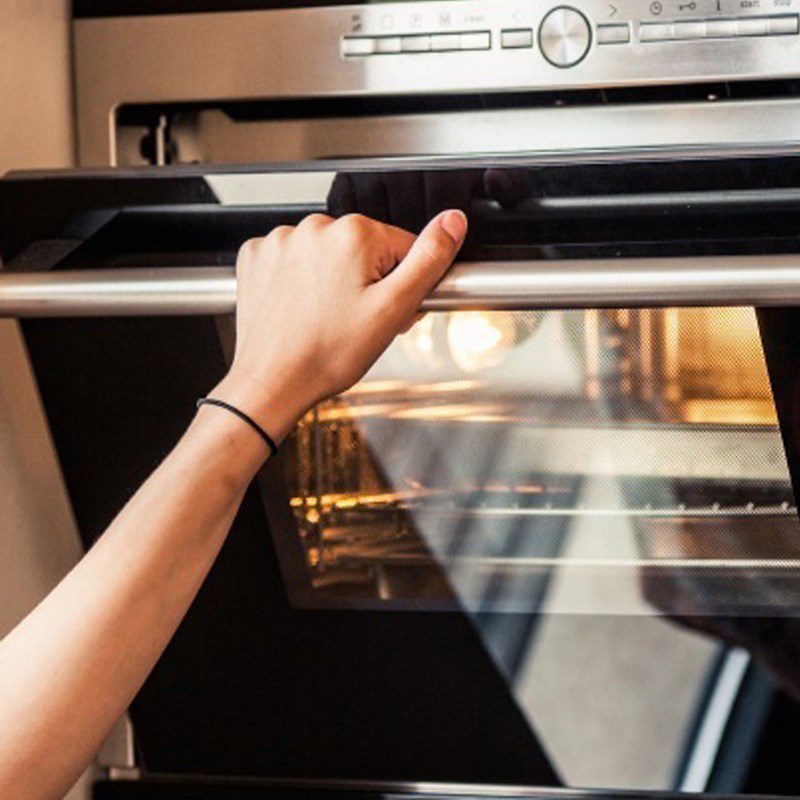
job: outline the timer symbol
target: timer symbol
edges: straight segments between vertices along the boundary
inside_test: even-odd
[[[654,0],[650,5],[650,10],[651,14],[656,15],[660,15],[663,10],[663,6],[660,0]]]

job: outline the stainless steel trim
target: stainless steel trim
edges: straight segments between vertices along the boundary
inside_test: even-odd
[[[800,255],[692,257],[460,263],[454,266],[422,304],[422,310],[564,308],[699,306],[769,306],[800,305]],[[0,317],[137,316],[226,314],[234,311],[236,285],[234,267],[153,268],[36,273],[0,273]]]
[[[234,309],[236,285],[234,269],[228,268],[195,268],[135,269],[16,274],[0,272],[0,317],[81,317],[195,315],[231,313]]]
[[[700,257],[632,259],[567,260],[543,262],[511,262],[462,264],[451,269],[422,306],[427,310],[442,310],[464,308],[510,309],[537,308],[579,308],[622,307],[791,305],[800,302],[800,256],[762,256]]]
[[[630,43],[614,47],[592,46],[581,63],[564,70],[547,63],[539,48],[503,49],[497,46],[502,28],[529,28],[537,32],[551,5],[518,3],[514,0],[438,0],[423,2],[226,13],[79,19],[74,25],[76,93],[80,159],[83,165],[116,163],[115,112],[123,104],[237,101],[277,98],[301,98],[407,94],[436,94],[594,88],[797,77],[800,60],[800,37],[793,35],[669,42],[653,45],[636,41],[640,22],[652,18],[649,0],[631,0],[619,8],[602,0],[571,0],[569,4],[586,17],[594,27],[605,22],[628,23],[634,35]],[[340,48],[343,35],[374,36],[480,31],[491,31],[492,48],[478,51],[396,53],[354,58],[343,58]],[[640,138],[659,138],[669,146],[702,137],[706,144],[731,140],[722,127],[711,130],[700,120],[682,128],[663,113],[650,113],[650,127],[619,118],[613,129],[603,125],[607,144],[637,144]],[[526,128],[529,150],[542,149],[541,140],[568,135],[590,146],[598,128],[576,129],[568,109],[543,109],[548,125]],[[797,129],[771,117],[766,127],[761,116],[748,130],[746,108],[741,122],[732,124],[730,136],[742,141],[797,137]],[[386,140],[384,153],[448,152],[431,137],[426,138],[424,151],[396,136]],[[787,0],[780,12],[797,13],[800,0]],[[702,4],[696,13],[680,12],[681,19],[705,19]],[[759,15],[756,9],[737,9],[737,17]],[[461,135],[475,143],[472,133],[458,126]],[[495,136],[504,137],[502,129],[495,128]],[[358,151],[358,138],[350,145]]]
[[[126,772],[136,769],[136,757],[134,745],[133,730],[130,718],[126,713],[116,721],[114,726],[106,737],[95,758],[95,762],[99,767]]]
[[[523,154],[527,157],[595,159],[657,157],[665,159],[689,155],[715,157],[797,153],[800,148],[800,103],[796,100],[760,100],[750,101],[655,103],[620,105],[590,105],[398,115],[260,120],[232,120],[220,111],[213,109],[175,115],[170,138],[176,149],[176,163],[241,164],[339,158],[355,155],[363,157],[406,157]],[[117,126],[114,133],[119,165],[145,165],[139,146],[144,129]],[[103,156],[82,159],[82,164],[108,164],[110,160]]]

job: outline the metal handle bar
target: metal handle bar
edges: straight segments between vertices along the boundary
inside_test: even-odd
[[[575,308],[693,306],[763,306],[800,305],[800,254],[764,255],[458,263],[454,265],[422,304],[422,310]],[[233,267],[170,267],[33,273],[0,273],[0,317],[79,317],[231,314],[235,306],[236,281]]]

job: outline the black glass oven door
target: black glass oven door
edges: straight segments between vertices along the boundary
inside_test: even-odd
[[[131,709],[140,764],[146,774],[257,776],[292,781],[350,782],[464,784],[794,794],[799,791],[792,745],[800,728],[798,652],[800,533],[792,480],[798,460],[796,421],[800,268],[798,161],[790,157],[659,159],[631,155],[626,159],[325,164],[275,169],[13,176],[0,184],[4,272],[0,277],[0,310],[23,318],[22,327],[80,529],[87,547],[171,447],[193,415],[194,401],[225,373],[233,339],[233,264],[239,243],[311,212],[362,213],[414,230],[446,206],[466,209],[472,226],[461,260],[426,302],[427,317],[397,340],[358,386],[312,410],[250,488],[223,552],[183,624]]]

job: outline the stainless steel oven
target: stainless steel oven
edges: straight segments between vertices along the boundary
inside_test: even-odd
[[[252,485],[217,564],[164,656],[131,708],[137,759],[97,788],[97,797],[222,796],[574,796],[586,790],[794,795],[800,791],[793,750],[800,723],[800,532],[793,484],[798,462],[797,403],[800,337],[800,161],[789,147],[732,151],[561,153],[492,157],[332,161],[264,166],[184,166],[8,175],[0,184],[1,313],[19,317],[83,540],[87,547],[171,446],[193,414],[193,401],[223,374],[231,348],[235,252],[241,240],[314,211],[366,213],[415,230],[444,205],[465,208],[473,222],[462,258],[426,301],[427,316],[397,341],[358,386],[311,411]]]
[[[80,172],[11,175],[0,183],[0,313],[19,317],[83,539],[87,547],[180,435],[198,397],[223,374],[231,351],[235,251],[242,240],[313,211],[365,213],[414,230],[443,206],[465,208],[473,224],[461,259],[425,302],[429,315],[395,343],[358,386],[312,411],[250,489],[225,549],[185,622],[131,709],[136,758],[112,765],[97,797],[276,797],[615,796],[622,792],[800,795],[793,750],[800,725],[798,654],[800,527],[796,510],[800,171],[799,0],[575,0],[547,3],[472,0],[338,5],[321,0],[74,0],[73,53]]]

